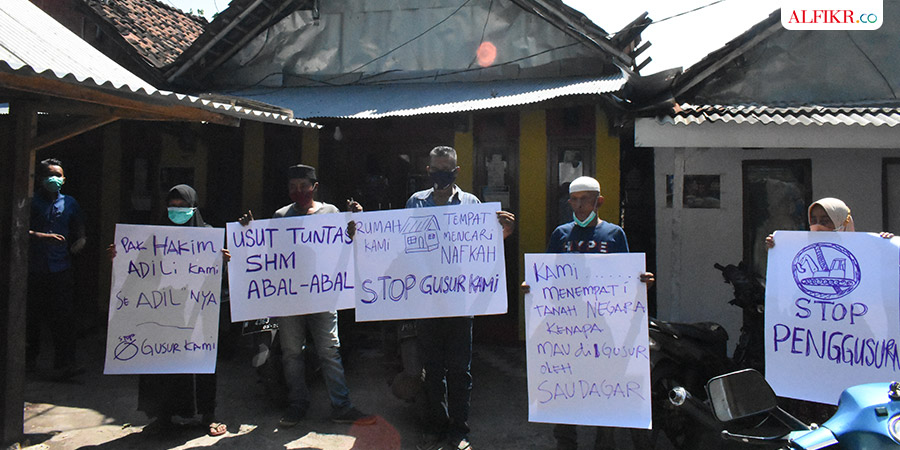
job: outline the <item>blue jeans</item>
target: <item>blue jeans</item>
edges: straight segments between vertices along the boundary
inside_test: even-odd
[[[336,312],[323,312],[319,313],[278,318],[279,336],[282,352],[282,361],[285,378],[289,388],[288,399],[290,407],[305,413],[310,403],[309,391],[305,378],[305,363],[302,351],[305,343],[308,330],[312,338],[321,366],[321,370],[329,395],[332,407],[337,414],[352,408],[340,355]]]
[[[447,434],[454,439],[467,438],[469,431],[467,422],[469,413],[472,387],[471,365],[472,351],[472,329],[473,319],[469,317],[450,317],[418,320],[416,326],[425,372],[424,386],[426,391],[427,425],[429,432],[437,434]]]

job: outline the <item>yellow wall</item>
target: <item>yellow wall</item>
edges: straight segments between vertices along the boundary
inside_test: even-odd
[[[610,135],[606,113],[601,108],[597,107],[595,116],[596,120],[596,150],[595,159],[596,163],[595,172],[600,183],[604,202],[598,212],[599,217],[609,222],[616,224],[620,224],[620,155],[619,138]]]
[[[541,253],[545,251],[548,236],[546,211],[547,197],[547,156],[546,112],[542,110],[528,110],[520,112],[519,166],[519,214],[517,218],[519,238],[519,274],[524,274],[524,253]],[[519,303],[520,338],[524,338],[524,302],[521,297]]]
[[[319,166],[319,142],[320,130],[312,128],[303,128],[302,133],[301,163],[307,165],[318,168]]]
[[[472,192],[474,184],[475,163],[474,158],[474,138],[471,125],[471,114],[465,119],[470,121],[469,132],[456,132],[454,136],[454,147],[457,152],[458,164],[461,168],[460,172],[457,177],[456,183],[461,189],[468,192]]]
[[[257,211],[257,215],[261,217],[263,201],[263,186],[261,180],[263,180],[264,148],[264,126],[261,122],[245,121],[242,123],[243,135],[243,175],[242,198],[242,210]]]

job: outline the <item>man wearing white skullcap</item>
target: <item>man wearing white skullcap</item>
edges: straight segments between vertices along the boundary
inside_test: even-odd
[[[568,201],[573,213],[573,221],[556,228],[551,235],[547,253],[624,253],[629,251],[625,233],[621,227],[598,218],[596,212],[603,202],[599,181],[591,177],[583,176],[572,181],[569,188],[570,196]],[[557,450],[575,450],[577,446],[577,430],[574,425],[558,424],[554,427],[553,434],[557,441]],[[595,443],[595,449],[612,448],[611,435],[606,428],[598,428]],[[639,275],[642,282],[653,284],[654,274],[646,272]],[[523,284],[524,291],[528,292],[528,286]]]

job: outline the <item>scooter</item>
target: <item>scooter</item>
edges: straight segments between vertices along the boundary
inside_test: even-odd
[[[761,436],[746,434],[736,434],[724,429],[721,434],[723,438],[750,444],[770,445],[776,444],[784,448],[798,450],[830,449],[853,450],[883,450],[900,448],[900,382],[888,382],[857,385],[844,390],[840,397],[837,412],[821,425],[803,423],[777,406],[775,393],[760,373],[751,368],[712,378],[707,384],[706,388],[712,413],[722,423],[731,423],[737,420],[751,420],[762,416],[774,418],[791,431],[773,436]]]
[[[765,289],[755,276],[747,271],[742,263],[736,266],[715,264],[715,268],[721,271],[725,281],[734,287],[734,298],[728,303],[742,308],[743,320],[740,337],[732,359],[727,356],[728,334],[722,326],[714,322],[686,323],[665,322],[651,317],[649,326],[651,379],[651,396],[654,428],[649,433],[635,433],[634,444],[640,448],[655,448],[661,446],[661,440],[666,439],[677,448],[694,450],[710,431],[717,433],[723,427],[695,402],[685,402],[677,406],[669,401],[669,391],[677,387],[704,395],[705,382],[713,377],[744,367],[763,368],[763,308]],[[699,398],[701,404],[705,398]]]

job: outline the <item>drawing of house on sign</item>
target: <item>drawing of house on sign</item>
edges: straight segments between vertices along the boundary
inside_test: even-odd
[[[409,218],[404,225],[401,231],[405,238],[405,253],[429,252],[437,249],[439,245],[438,236],[439,227],[438,222],[435,216],[430,215],[428,216],[414,216]]]

